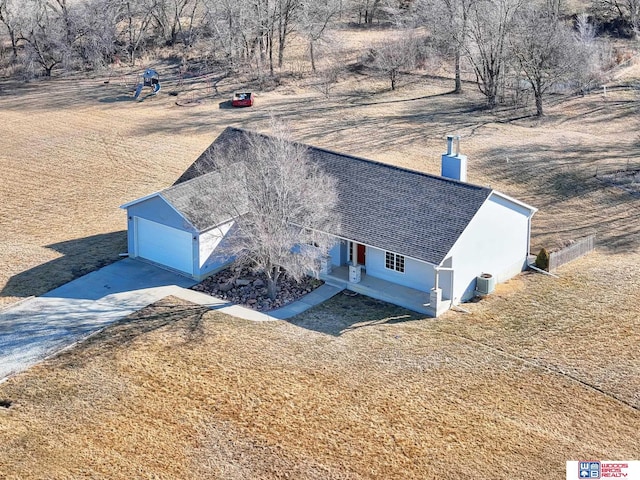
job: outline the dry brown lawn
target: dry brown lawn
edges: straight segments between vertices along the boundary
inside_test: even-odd
[[[639,100],[634,91],[611,91],[605,100],[601,94],[550,100],[545,120],[533,120],[522,110],[486,112],[474,86],[468,84],[465,95],[450,95],[451,80],[417,75],[404,78],[400,89],[390,93],[387,81],[360,73],[344,73],[328,99],[315,90],[313,77],[284,77],[280,85],[262,89],[256,84],[245,84],[257,92],[257,104],[253,109],[237,110],[222,107],[233,91],[241,86],[236,78],[223,78],[215,72],[186,80],[184,86],[178,87],[175,68],[159,60],[152,62],[163,74],[163,94],[140,103],[131,100],[130,86],[135,79],[134,69],[81,79],[74,76],[29,82],[0,81],[1,143],[0,160],[0,305],[31,295],[37,295],[110,261],[125,250],[125,216],[118,205],[168,186],[227,125],[265,130],[270,112],[288,121],[300,141],[436,174],[446,134],[457,133],[463,135],[462,149],[470,158],[469,181],[489,185],[540,208],[533,222],[533,249],[549,247],[596,232],[600,248],[619,253],[638,251],[640,232],[640,199],[596,180],[595,174],[622,168],[640,169],[640,141],[637,111]],[[351,62],[365,43],[357,40],[366,34],[368,41],[382,38],[388,30],[368,32],[341,32]],[[200,100],[195,107],[178,107],[169,91],[180,91],[180,97]],[[637,77],[639,69],[634,65],[621,71],[616,81],[628,83]]]
[[[471,182],[491,186],[540,208],[533,221],[533,248],[551,247],[593,232],[598,234],[598,251],[559,270],[560,279],[527,273],[509,282],[484,301],[464,306],[471,314],[449,312],[437,320],[419,318],[409,312],[363,298],[340,297],[289,322],[249,323],[168,299],[53,360],[0,385],[0,399],[12,402],[10,409],[0,407],[0,478],[398,478],[477,478],[479,472],[492,478],[562,477],[566,459],[594,458],[629,459],[639,456],[640,198],[600,182],[594,174],[623,168],[640,169],[639,98],[631,89],[551,100],[544,120],[534,120],[521,110],[486,112],[472,84],[462,96],[450,95],[451,82],[437,77],[407,76],[398,92],[389,92],[386,81],[355,72],[345,73],[328,99],[315,90],[312,77],[287,77],[274,88],[245,84],[258,93],[254,109],[226,109],[224,103],[241,84],[230,78],[216,80],[216,73],[177,86],[174,69],[159,60],[153,64],[163,73],[163,95],[138,103],[130,100],[131,71],[121,85],[121,71],[112,77],[68,77],[22,84],[0,80],[0,305],[43,292],[113,260],[125,249],[125,216],[118,205],[169,185],[228,124],[263,131],[271,113],[289,121],[299,141],[437,174],[446,133],[462,134]],[[180,98],[200,100],[195,107],[179,107],[167,92],[180,89]],[[630,82],[640,77],[636,64],[620,72],[615,81]],[[358,32],[345,35],[356,57]]]
[[[168,298],[50,361],[0,385],[0,398],[13,404],[0,412],[0,478],[217,478],[376,479],[471,478],[516,479],[536,476],[563,478],[565,460],[589,458],[630,459],[639,457],[640,397],[637,300],[640,296],[640,280],[629,275],[622,256],[611,262],[606,255],[595,253],[562,269],[562,279],[524,274],[481,303],[467,305],[472,314],[450,312],[435,321],[365,297],[340,296],[288,322],[251,323]],[[607,298],[591,298],[589,309],[579,297],[593,295],[585,285],[594,278],[612,288]],[[609,273],[602,274],[602,262],[609,264]]]

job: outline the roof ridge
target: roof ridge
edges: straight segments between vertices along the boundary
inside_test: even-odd
[[[362,162],[404,172],[426,177],[445,182],[448,182],[471,188],[492,191],[491,188],[467,182],[457,180],[446,177],[404,167],[401,167],[391,164],[358,156],[340,152],[323,147],[319,147],[296,141],[291,143],[294,143],[309,148],[309,149],[327,153]],[[244,133],[248,133],[258,135],[265,138],[272,138],[271,136],[252,130],[246,130],[241,128],[228,126],[224,130],[233,130]]]
[[[294,145],[304,147],[308,152],[310,161],[335,177],[338,200],[335,214],[341,216],[341,230],[326,232],[336,234],[429,263],[439,264],[477,212],[492,193],[492,189],[360,157],[313,146],[292,140],[286,140]],[[220,178],[215,158],[219,152],[224,152],[230,142],[241,140],[244,135],[255,135],[261,139],[275,138],[265,134],[228,125],[209,147],[187,169],[181,177],[186,179],[158,193],[168,204],[174,204],[195,227],[202,230],[220,219],[216,208],[203,208],[211,195],[201,193],[200,185],[214,184]],[[251,154],[248,142],[241,141],[239,149],[246,154]],[[392,223],[384,220],[385,215],[395,219]]]
[[[158,193],[162,194],[163,192],[170,191],[191,183],[197,180],[201,180],[205,177],[211,174],[220,173],[219,170],[211,170],[213,171],[206,172],[194,177],[179,183],[171,185],[159,191]]]

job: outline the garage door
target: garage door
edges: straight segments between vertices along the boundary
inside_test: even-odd
[[[189,274],[193,274],[192,243],[192,237],[190,233],[163,225],[158,223],[137,217],[135,218],[137,243],[136,254],[137,256],[172,268]]]

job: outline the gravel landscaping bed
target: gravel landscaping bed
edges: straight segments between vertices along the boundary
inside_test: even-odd
[[[282,278],[279,282],[277,295],[275,301],[269,298],[267,292],[267,282],[264,274],[255,272],[246,267],[236,267],[232,266],[206,279],[199,284],[191,288],[196,291],[201,292],[259,311],[267,311],[281,307],[294,301],[309,293],[325,282],[314,278],[307,277],[298,283],[287,277]]]

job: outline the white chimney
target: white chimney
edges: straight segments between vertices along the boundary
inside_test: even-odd
[[[460,135],[447,135],[447,152],[442,155],[441,168],[441,176],[464,182],[467,180],[467,156],[459,154]],[[454,141],[455,143],[455,153],[454,150]]]

